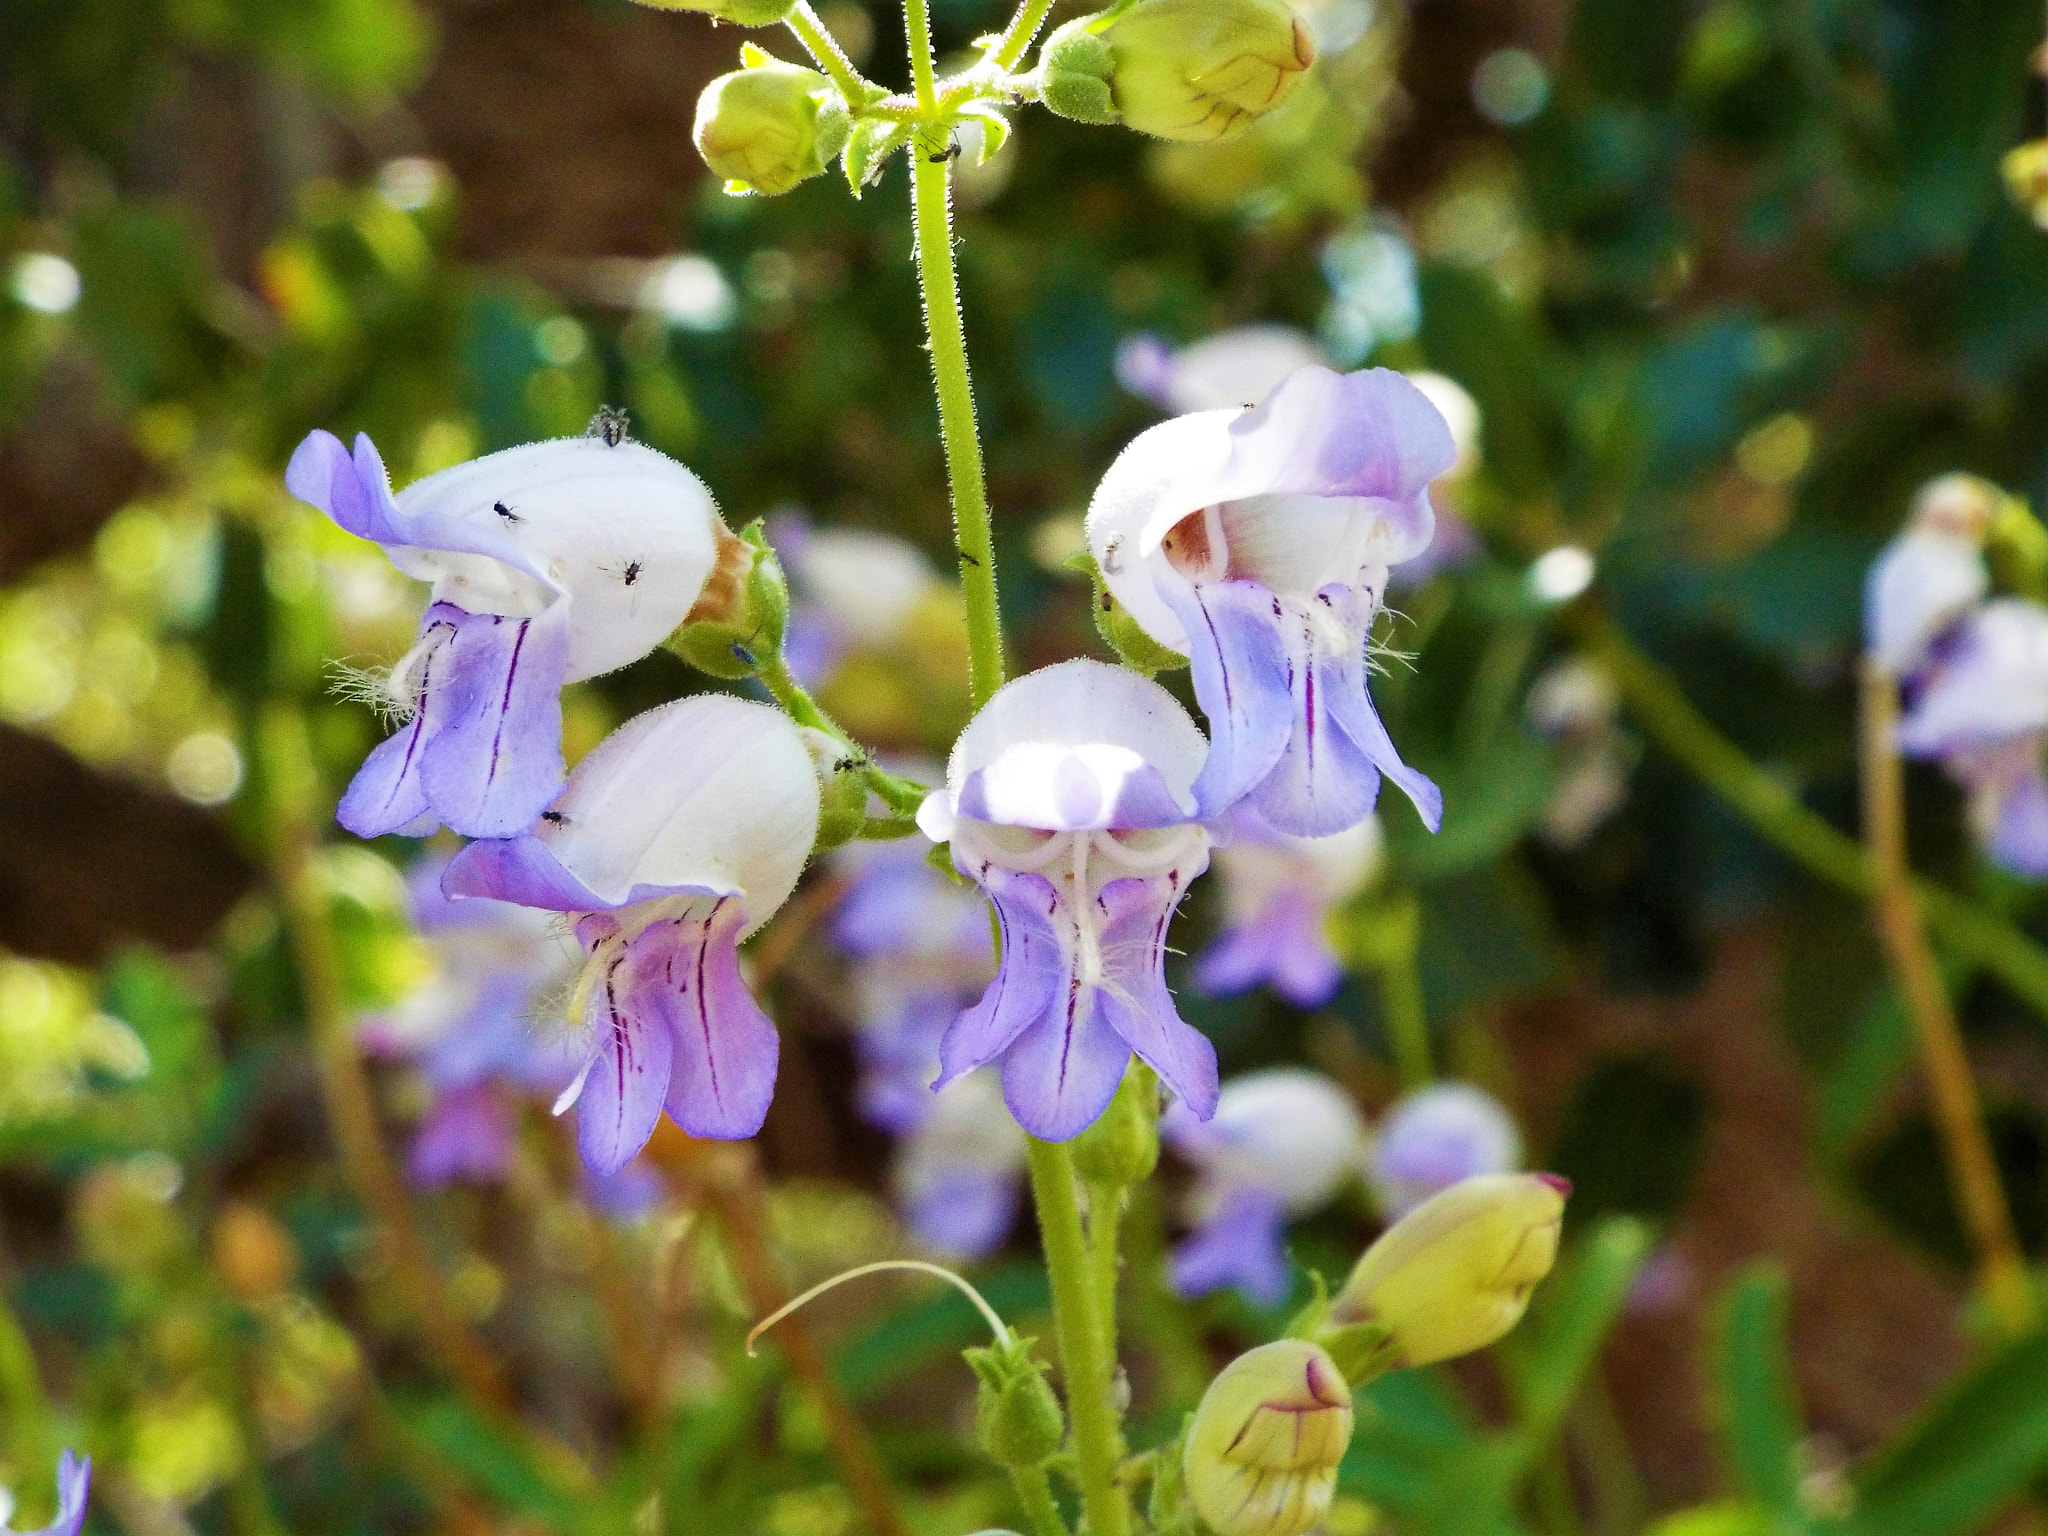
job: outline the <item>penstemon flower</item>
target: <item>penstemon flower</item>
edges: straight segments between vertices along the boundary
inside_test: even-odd
[[[58,1508],[52,1523],[34,1532],[20,1533],[20,1536],[80,1536],[85,1520],[92,1459],[79,1457],[67,1448],[60,1456],[56,1477]],[[0,1515],[0,1536],[16,1536],[5,1515]]]
[[[1997,489],[1975,476],[1949,473],[1930,482],[1916,492],[1905,529],[1889,543],[1872,566],[1866,580],[1865,609],[1866,644],[1870,654],[1894,675],[1907,675],[1926,663],[1933,642],[1985,596],[1990,584],[1983,546],[1997,507]]]
[[[1286,1220],[1324,1206],[1365,1169],[1366,1125],[1348,1095],[1326,1077],[1306,1069],[1278,1067],[1237,1077],[1222,1088],[1213,1119],[1201,1125],[1177,1103],[1162,1118],[1160,1130],[1177,1152],[1201,1170],[1193,1201],[1200,1218],[1195,1232],[1174,1252],[1172,1273],[1176,1289],[1190,1298],[1233,1285],[1262,1306],[1277,1307],[1288,1297],[1289,1273],[1282,1242]]]
[[[1911,703],[1898,729],[1899,748],[1911,756],[1938,759],[1968,793],[1970,818],[1987,855],[1999,865],[2025,875],[2048,878],[2048,779],[2043,770],[2044,743],[2048,743],[2048,611],[2023,599],[2001,598],[1983,604],[1946,635],[1911,691]]]
[[[1216,940],[1197,958],[1193,974],[1196,986],[1209,995],[1230,995],[1267,982],[1297,1007],[1314,1008],[1329,1002],[1341,986],[1344,970],[1324,931],[1331,910],[1371,883],[1383,855],[1379,821],[1371,815],[1352,827],[1323,838],[1298,838],[1272,830],[1253,811],[1241,810],[1232,816],[1233,839],[1215,851],[1215,867],[1223,885],[1225,920]]]
[[[1400,1217],[1430,1197],[1470,1177],[1511,1172],[1519,1166],[1522,1153],[1520,1134],[1508,1112],[1490,1095],[1469,1083],[1445,1082],[1425,1086],[1397,1100],[1378,1125],[1370,1160],[1370,1180],[1389,1219]]]
[[[1190,655],[1196,696],[1210,719],[1214,745],[1194,792],[1205,819],[1247,799],[1274,827],[1299,836],[1325,836],[1359,822],[1373,807],[1382,773],[1401,785],[1432,830],[1440,823],[1442,795],[1427,778],[1403,765],[1367,694],[1368,646],[1391,566],[1428,548],[1434,527],[1428,485],[1455,461],[1456,450],[1443,419],[1415,384],[1384,368],[1346,375],[1310,366],[1294,372],[1252,410],[1198,412],[1145,431],[1124,450],[1099,485],[1088,515],[1089,542],[1109,589],[1153,641]]]
[[[601,1175],[617,1169],[645,1144],[663,1108],[691,1135],[731,1140],[753,1135],[764,1121],[776,1075],[778,1037],[741,979],[736,944],[773,915],[794,888],[816,835],[821,797],[812,757],[798,728],[773,708],[721,695],[697,695],[651,710],[627,722],[584,758],[534,832],[516,838],[474,842],[452,860],[442,885],[454,897],[489,897],[575,915],[575,933],[587,956],[571,1010],[591,1031],[586,1060],[557,1109],[579,1104],[579,1146],[586,1164]]]
[[[615,670],[647,654],[684,620],[713,568],[718,518],[708,491],[688,469],[649,448],[600,434],[510,448],[425,477],[394,497],[381,458],[367,436],[359,436],[352,455],[334,435],[316,430],[297,448],[285,475],[290,491],[349,531],[380,544],[400,571],[433,584],[418,640],[381,685],[379,702],[404,719],[402,727],[369,755],[339,806],[338,820],[357,835],[424,835],[444,824],[469,836],[502,837],[526,830],[562,786],[560,691],[564,684]]]
[[[1002,935],[1000,969],[978,1004],[957,1017],[942,1040],[940,1086],[985,1063],[1001,1059],[1005,1101],[1025,1129],[1049,1141],[1072,1138],[1096,1119],[1112,1099],[1134,1050],[1199,1118],[1208,1118],[1217,1100],[1214,1048],[1179,1017],[1164,981],[1165,930],[1188,885],[1207,865],[1210,838],[1196,819],[1192,788],[1207,749],[1199,730],[1164,689],[1132,672],[1086,659],[1043,668],[1001,688],[960,735],[948,765],[947,786],[926,798],[918,824],[935,841],[950,841],[954,866],[982,887],[994,905]]]
[[[1318,1527],[1328,1513],[1342,1460],[1355,1429],[1351,1390],[1332,1357],[1315,1343],[1289,1337],[1260,1346],[1234,1359],[1210,1384],[1189,1424],[1181,1466],[1188,1498],[1205,1523],[1220,1536],[1300,1536]]]

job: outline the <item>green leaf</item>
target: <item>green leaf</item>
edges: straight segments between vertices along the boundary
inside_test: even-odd
[[[1518,1408],[1523,1458],[1532,1459],[1543,1449],[1592,1366],[1647,1253],[1651,1238],[1647,1225],[1628,1217],[1611,1217],[1588,1230],[1560,1270],[1539,1287],[1529,1315],[1502,1352]]]
[[[856,198],[879,177],[889,156],[908,141],[914,125],[870,118],[856,121],[850,131],[842,153],[842,165],[849,187]]]
[[[1721,1395],[1721,1429],[1725,1451],[1737,1484],[1748,1497],[1773,1513],[1806,1523],[1799,1495],[1800,1472],[1799,1449],[1803,1425],[1785,1342],[1786,1284],[1781,1270],[1765,1263],[1749,1269],[1731,1289],[1720,1311],[1717,1363]]]
[[[1842,1171],[1880,1106],[1914,1057],[1911,1021],[1896,985],[1887,985],[1867,1007],[1822,1080],[1815,1124],[1816,1151],[1826,1166]]]
[[[1970,1371],[1947,1392],[1902,1437],[1879,1454],[1855,1479],[1856,1506],[1847,1528],[1857,1536],[1947,1536],[1980,1529],[2048,1469],[2048,1329],[2011,1344]]]

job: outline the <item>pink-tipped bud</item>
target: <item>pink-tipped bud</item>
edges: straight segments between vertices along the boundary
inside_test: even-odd
[[[1319,1525],[1329,1509],[1338,1468],[1355,1427],[1351,1391],[1338,1367],[1321,1347],[1301,1339],[1284,1339],[1251,1350],[1230,1363],[1209,1386],[1194,1415],[1183,1454],[1182,1469],[1186,1492],[1197,1513],[1220,1536],[1299,1536]]]

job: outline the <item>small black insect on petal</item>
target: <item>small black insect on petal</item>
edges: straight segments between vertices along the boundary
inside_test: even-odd
[[[509,508],[503,501],[499,500],[493,503],[493,511],[509,525],[519,523],[522,519]]]
[[[628,563],[623,572],[623,583],[629,587],[635,584],[643,568],[643,563],[637,559]]]
[[[568,821],[566,815],[557,811],[549,810],[541,814],[542,820],[554,825],[566,825]]]
[[[627,440],[629,433],[629,421],[626,411],[604,404],[597,411],[590,422],[586,435],[598,437],[608,446],[614,447]]]

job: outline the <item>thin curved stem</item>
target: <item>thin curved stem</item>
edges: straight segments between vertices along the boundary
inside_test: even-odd
[[[1088,1536],[1129,1536],[1131,1512],[1117,1473],[1123,1457],[1122,1437],[1112,1399],[1114,1360],[1086,1250],[1071,1151],[1066,1145],[1032,1138],[1028,1142],[1030,1176],[1051,1283],[1055,1326],[1073,1434],[1073,1445]]]
[[[919,1260],[896,1259],[870,1262],[839,1273],[813,1286],[759,1321],[749,1333],[745,1342],[746,1353],[751,1357],[755,1354],[758,1339],[779,1322],[817,1297],[845,1283],[879,1272],[906,1271],[925,1273],[946,1281],[964,1294],[987,1322],[998,1345],[1008,1344],[1012,1337],[1009,1328],[979,1291],[962,1276],[939,1265]]]
[[[991,524],[968,365],[953,252],[949,197],[950,163],[939,150],[913,140],[911,154],[915,241],[950,489],[961,582],[968,620],[971,698],[977,710],[1001,685],[1004,667]],[[923,102],[929,85],[929,38],[925,37],[919,92]],[[924,0],[907,0],[907,7],[922,23]],[[913,62],[924,28],[912,26]]]
[[[1637,723],[1668,753],[1705,783],[1756,830],[1817,877],[1867,901],[1876,895],[1878,873],[1866,849],[1799,803],[1792,791],[1719,733],[1684,696],[1674,680],[1633,645],[1608,616],[1587,604],[1570,613],[1567,622],[1586,651],[1606,666]],[[1911,885],[1927,924],[1960,958],[1985,968],[2048,1019],[2048,954],[2009,921],[1929,881],[1915,880]]]
[[[797,0],[784,19],[786,25],[835,84],[850,107],[860,109],[875,90],[863,78],[807,0]]]
[[[2037,1319],[2035,1300],[1984,1120],[1978,1092],[1951,1003],[1922,923],[1911,883],[1904,819],[1903,774],[1896,738],[1899,702],[1896,679],[1874,659],[1866,659],[1861,680],[1860,709],[1865,836],[1877,874],[1874,904],[1879,933],[1898,977],[1913,1023],[1953,1191],[1976,1257],[1978,1288],[2001,1329],[2014,1338],[2028,1331]]]

